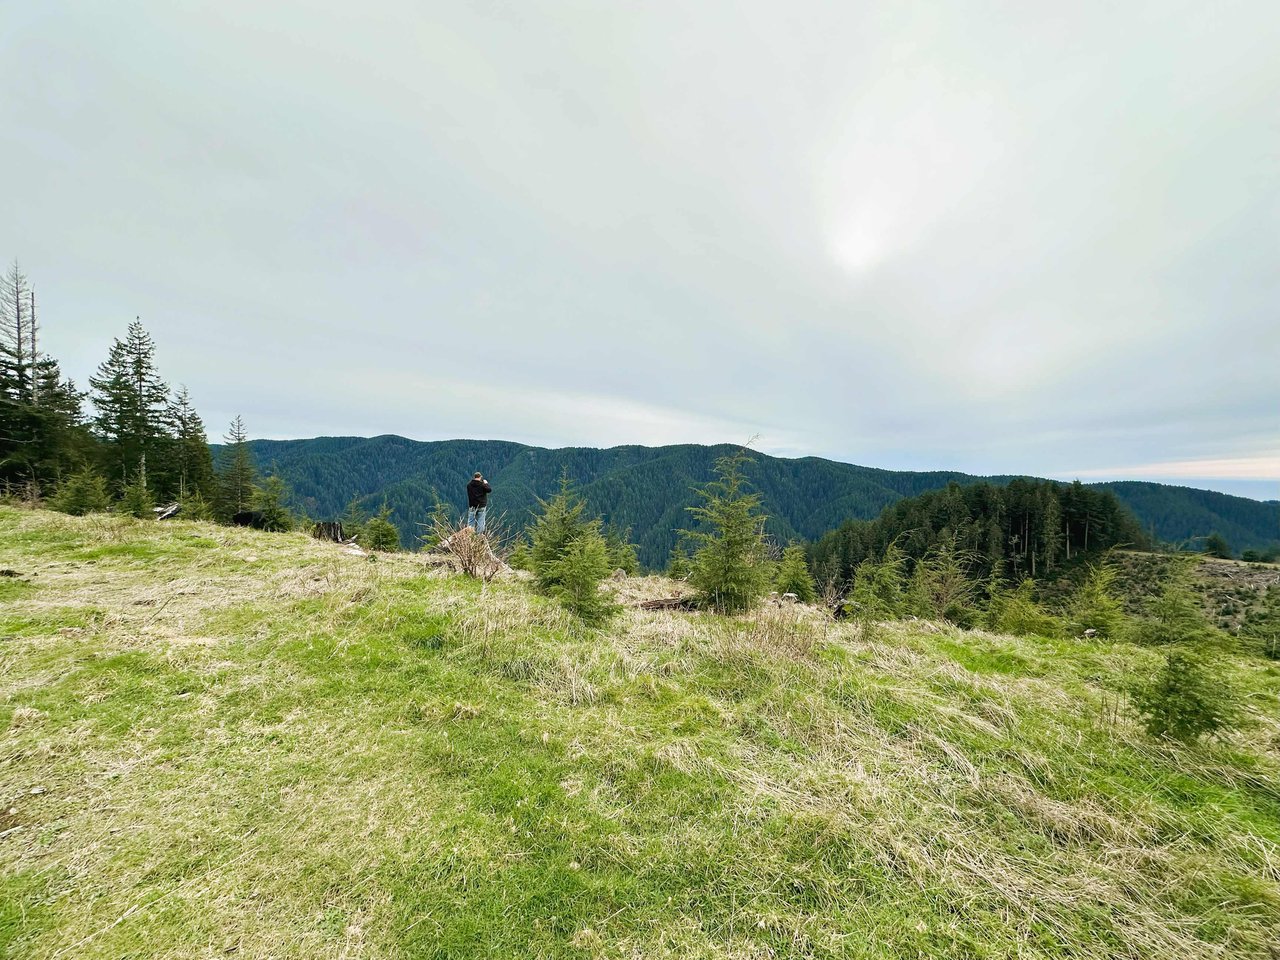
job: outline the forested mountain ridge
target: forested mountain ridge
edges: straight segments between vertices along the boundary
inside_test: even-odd
[[[1111,491],[1134,512],[1148,532],[1154,529],[1161,540],[1180,543],[1214,532],[1221,534],[1236,551],[1280,542],[1280,501],[1258,501],[1207,490],[1149,482],[1117,481],[1092,485]]]
[[[692,488],[710,478],[714,460],[734,447],[697,445],[541,448],[508,441],[486,440],[417,441],[386,435],[372,438],[344,437],[252,441],[251,448],[261,470],[276,469],[292,488],[296,505],[315,518],[337,517],[354,497],[366,509],[375,510],[386,500],[404,543],[414,544],[420,522],[432,511],[437,496],[457,509],[465,506],[464,483],[476,469],[484,472],[496,489],[490,505],[516,525],[524,525],[539,498],[554,492],[563,471],[574,481],[591,509],[619,528],[630,527],[643,565],[662,566],[676,540],[676,531],[690,524],[686,509],[695,499]],[[771,535],[783,543],[794,538],[813,540],[850,519],[872,519],[896,501],[955,483],[1007,483],[1014,477],[979,477],[952,471],[912,472],[863,467],[814,457],[787,459],[757,454],[747,469],[750,480],[763,495]],[[1185,539],[1188,526],[1201,536],[1220,528],[1235,550],[1280,541],[1280,505],[1156,484],[1106,484],[1136,514],[1142,527],[1162,539]],[[1166,494],[1155,499],[1149,488]],[[1233,526],[1222,521],[1240,517]],[[1160,511],[1144,510],[1155,503]]]

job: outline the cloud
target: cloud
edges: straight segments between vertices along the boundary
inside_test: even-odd
[[[728,440],[760,432],[767,448],[891,467],[1081,475],[1256,458],[1274,453],[1280,289],[1280,124],[1275,123],[1280,9],[1261,0],[1200,5],[659,3],[628,6],[546,2],[437,5],[381,0],[350,7],[298,2],[189,5],[135,0],[103,7],[52,0],[15,9],[0,43],[0,177],[10,215],[0,218],[0,255],[21,258],[41,294],[47,344],[82,383],[135,314],[154,332],[165,376],[187,384],[214,432],[237,411],[255,432],[279,436],[337,433],[495,436],[555,445]]]

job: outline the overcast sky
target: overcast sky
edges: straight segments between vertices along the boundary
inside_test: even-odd
[[[0,2],[0,259],[18,258],[35,284],[47,346],[82,383],[137,314],[156,339],[162,375],[188,387],[213,436],[241,412],[253,436],[375,435],[501,438],[546,445],[741,441],[758,433],[760,450],[894,468],[1166,480],[1275,498],[1280,488],[1280,2],[1246,2],[672,2],[174,2]]]

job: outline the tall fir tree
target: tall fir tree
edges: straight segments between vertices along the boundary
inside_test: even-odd
[[[224,443],[218,475],[216,514],[219,519],[226,521],[236,514],[249,509],[252,503],[255,489],[256,471],[246,429],[241,417],[237,415],[230,425],[228,434],[224,436]]]
[[[83,424],[81,405],[83,395],[70,380],[64,380],[55,359],[39,353],[34,298],[27,279],[16,262],[0,280],[0,488],[34,497],[49,493],[59,481],[79,469],[91,452],[91,440]]]
[[[174,440],[173,449],[173,466],[177,476],[179,497],[183,499],[197,497],[205,501],[213,501],[216,497],[216,485],[212,456],[203,422],[190,400],[189,393],[185,385],[179,388],[170,405],[168,415]]]
[[[154,470],[163,459],[167,439],[168,387],[160,378],[155,366],[153,341],[140,322],[136,320],[130,325],[125,340],[116,339],[110,349],[108,359],[99,366],[96,376],[90,378],[92,401],[96,411],[93,422],[101,438],[108,444],[107,469],[109,478],[122,488],[137,472],[144,457],[150,456]],[[167,490],[169,478],[162,469],[152,480],[164,496],[176,491]]]
[[[0,279],[0,377],[3,381],[5,397],[19,403],[30,403],[33,399],[33,356],[35,333],[35,322],[29,281],[16,259]]]

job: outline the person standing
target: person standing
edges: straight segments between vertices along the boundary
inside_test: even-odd
[[[492,492],[492,488],[488,481],[484,479],[481,472],[477,471],[467,485],[468,503],[468,511],[467,526],[473,529],[478,533],[483,533],[485,528],[485,519],[488,495]]]

